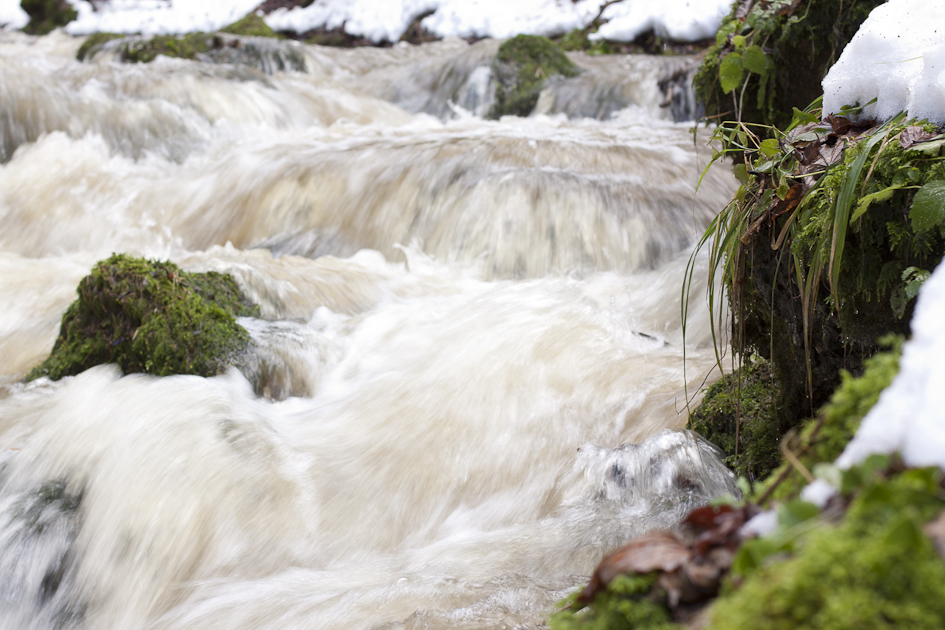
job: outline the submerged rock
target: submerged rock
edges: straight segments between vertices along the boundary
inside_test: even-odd
[[[494,60],[492,69],[498,84],[496,92],[496,101],[490,115],[493,119],[506,115],[529,116],[538,101],[539,94],[546,78],[555,75],[570,77],[578,74],[578,69],[557,45],[546,37],[527,35],[519,35],[502,43]]]
[[[79,298],[69,306],[63,317],[59,335],[49,357],[29,373],[27,380],[47,376],[54,380],[79,373],[97,364],[118,363],[125,373],[142,372],[162,376],[175,374],[216,375],[240,360],[250,343],[249,334],[235,322],[235,316],[258,316],[258,309],[243,297],[232,277],[214,272],[202,273],[185,273],[172,263],[135,258],[121,254],[114,255],[96,264],[91,273],[82,280],[77,289]]]

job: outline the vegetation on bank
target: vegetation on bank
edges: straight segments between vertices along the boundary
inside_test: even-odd
[[[792,109],[804,107],[822,94],[821,81],[871,10],[886,0],[772,0],[768,2],[736,0],[729,15],[723,20],[714,45],[708,51],[694,82],[697,97],[704,105],[706,118],[713,121],[734,120],[783,128],[790,123]]]
[[[29,373],[27,381],[46,376],[54,380],[79,373],[95,365],[116,362],[125,373],[141,372],[162,376],[175,374],[216,375],[240,361],[250,342],[248,333],[236,323],[236,316],[259,316],[258,308],[242,296],[232,276],[214,272],[202,273],[183,272],[173,263],[134,258],[121,254],[116,254],[96,264],[89,275],[81,280],[77,289],[78,299],[70,305],[63,316],[59,335],[49,357]]]
[[[24,32],[33,35],[44,35],[59,27],[64,26],[77,18],[77,13],[66,0],[21,0],[20,5],[23,10],[31,19],[23,29]]]

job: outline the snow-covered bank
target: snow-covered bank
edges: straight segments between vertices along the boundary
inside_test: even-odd
[[[431,12],[422,22],[423,28],[438,36],[507,38],[519,34],[556,35],[585,26],[597,16],[604,4],[603,0],[519,0],[513,3],[502,0],[317,0],[307,7],[278,10],[265,17],[266,21],[273,29],[300,33],[321,27],[330,29],[343,28],[349,34],[379,41],[397,41],[418,17]],[[139,33],[148,35],[216,30],[242,17],[260,5],[260,0],[113,0],[98,3],[97,11],[88,0],[68,0],[80,15],[65,28],[72,35],[85,35],[95,32]],[[710,37],[715,33],[730,4],[729,0],[669,0],[662,2],[647,0],[622,0],[606,8],[603,18],[610,20],[600,31],[601,38],[627,41],[650,29],[662,36],[681,41],[693,41]],[[12,28],[22,28],[28,19],[16,0],[0,0],[0,23]]]
[[[825,114],[838,112],[845,105],[864,104],[876,98],[876,103],[864,109],[863,116],[887,120],[901,111],[907,111],[910,117],[925,118],[938,123],[945,123],[945,4],[937,0],[891,0],[872,12],[823,81],[824,93],[823,110]]]

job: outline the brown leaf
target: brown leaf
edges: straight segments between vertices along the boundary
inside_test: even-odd
[[[910,126],[902,131],[900,135],[900,145],[902,149],[907,149],[916,144],[927,141],[935,136],[919,126]]]
[[[683,521],[683,524],[696,528],[705,530],[710,529],[716,526],[720,516],[731,512],[735,509],[729,505],[712,506],[708,505],[694,509]]]
[[[833,114],[829,114],[824,120],[830,125],[834,133],[838,135],[843,135],[849,132],[854,125],[848,118],[841,116],[837,116]]]

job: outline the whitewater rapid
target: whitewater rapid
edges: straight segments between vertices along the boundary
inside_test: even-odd
[[[665,108],[657,79],[693,61],[613,57],[613,66],[575,56],[587,71],[573,83],[553,84],[543,96],[545,114],[487,122],[474,109],[488,99],[488,43],[442,42],[425,46],[343,51],[301,46],[306,71],[266,74],[253,67],[160,58],[150,65],[121,65],[105,55],[83,64],[74,60],[80,40],[58,33],[39,39],[0,32],[0,509],[0,628],[279,628],[483,628],[540,626],[559,599],[584,581],[602,554],[646,529],[673,525],[691,507],[735,489],[711,447],[682,432],[687,404],[716,364],[707,315],[696,297],[683,339],[679,305],[683,274],[693,241],[735,189],[729,176],[712,170],[693,193],[711,151]],[[256,346],[245,367],[214,378],[125,376],[109,365],[58,382],[19,380],[49,352],[78,281],[112,251],[172,260],[188,270],[230,272],[263,315],[242,321]],[[597,95],[593,114],[585,113],[581,85]],[[705,261],[697,256],[694,286],[705,285]]]

